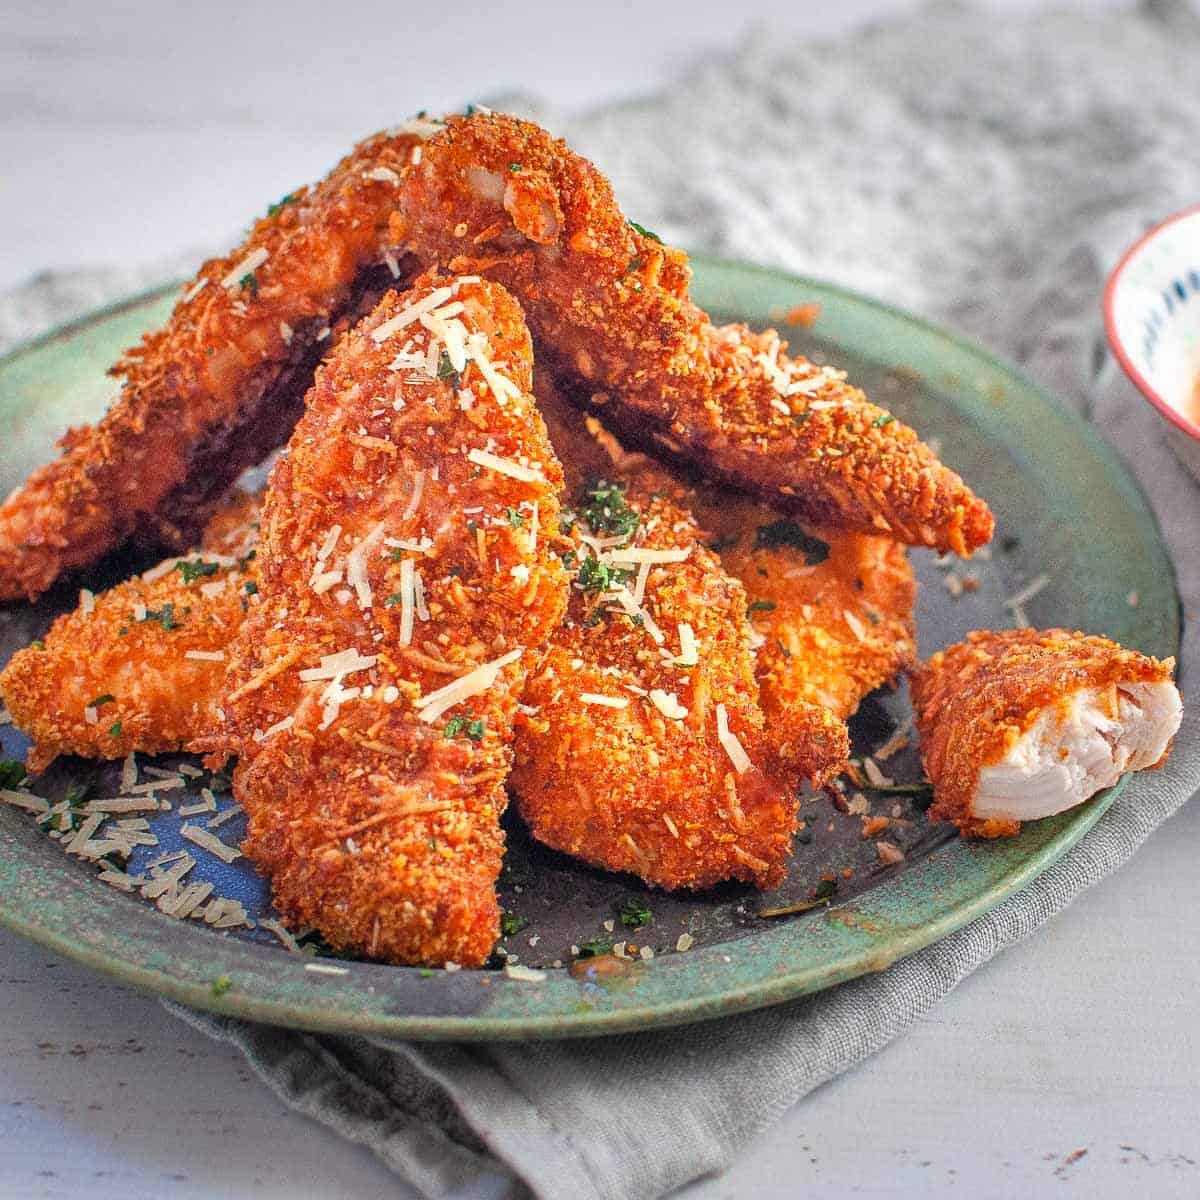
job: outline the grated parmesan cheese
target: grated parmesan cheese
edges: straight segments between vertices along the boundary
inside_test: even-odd
[[[617,697],[594,693],[586,692],[579,694],[580,703],[617,709],[627,708],[630,702],[627,697]]]
[[[739,775],[751,768],[752,763],[744,748],[736,736],[729,728],[727,711],[724,703],[717,703],[716,708],[717,732],[719,741]]]
[[[675,694],[661,689],[651,689],[648,698],[658,711],[671,720],[683,720],[688,714],[688,709],[681,704]]]
[[[419,698],[414,705],[420,712],[420,719],[426,723],[434,723],[447,711],[463,701],[488,690],[495,682],[502,668],[519,659],[523,649],[518,648],[476,668],[447,685]]]
[[[227,289],[239,287],[242,279],[266,262],[269,257],[269,251],[263,247],[259,247],[251,252],[235,266],[230,271],[221,281],[221,285]]]
[[[235,847],[229,846],[205,829],[185,822],[182,826],[180,832],[182,837],[214,855],[226,863],[231,863],[241,857],[241,851]]]
[[[471,462],[523,482],[546,482],[545,475],[540,471],[480,449],[471,449],[466,457]]]
[[[197,661],[220,662],[225,661],[226,656],[224,651],[215,651],[189,650],[184,655],[185,659]]]

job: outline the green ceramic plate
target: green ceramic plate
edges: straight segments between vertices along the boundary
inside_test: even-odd
[[[505,906],[525,925],[502,943],[524,965],[547,968],[541,982],[516,981],[500,971],[426,972],[367,963],[296,957],[260,930],[225,933],[163,916],[146,902],[98,883],[94,869],[68,857],[22,813],[0,805],[0,923],[139,988],[222,1013],[299,1027],[414,1038],[498,1039],[591,1035],[684,1023],[775,1003],[880,969],[958,928],[1044,870],[1082,837],[1112,800],[1111,791],[1078,810],[1027,828],[1017,839],[969,846],[933,828],[905,801],[873,795],[875,810],[901,815],[892,827],[907,861],[883,869],[857,818],[840,813],[825,796],[803,799],[804,825],[788,882],[766,904],[804,899],[830,870],[840,882],[833,906],[782,919],[760,919],[762,897],[733,887],[690,898],[648,893],[631,879],[592,871],[532,844],[514,820],[502,890]],[[943,458],[965,474],[997,511],[998,533],[992,558],[970,565],[979,589],[954,600],[932,555],[914,555],[920,579],[919,631],[924,654],[974,628],[1011,624],[1002,600],[1044,569],[1052,580],[1027,607],[1034,623],[1080,626],[1161,656],[1177,652],[1180,621],[1171,565],[1143,499],[1111,450],[1068,410],[980,347],[884,305],[818,281],[702,258],[696,261],[696,296],[712,311],[763,325],[802,301],[822,306],[814,328],[788,331],[796,348],[844,366],[876,399],[941,443]],[[108,309],[16,352],[0,363],[0,494],[15,485],[67,424],[96,417],[113,391],[103,372],[120,350],[166,317],[174,296],[160,292]],[[34,637],[74,595],[65,588],[35,608],[0,609],[0,660]],[[213,862],[199,863],[193,876],[265,913],[264,885],[245,865]],[[907,698],[902,691],[870,702],[854,727],[859,746],[872,747],[906,714]],[[56,799],[70,782],[112,791],[114,770],[67,760],[36,785]],[[577,960],[572,947],[621,938],[653,950],[654,958]],[[174,811],[154,818],[161,845],[130,864],[135,871],[178,838],[180,793],[173,792]],[[651,910],[647,925],[623,928],[618,908],[631,895]],[[910,750],[887,764],[898,778],[914,778],[918,766]],[[98,571],[94,587],[131,569],[128,559]],[[3,726],[4,755],[23,753],[20,735]],[[233,844],[240,831],[235,819],[220,831]],[[690,950],[676,949],[685,932],[694,940]]]

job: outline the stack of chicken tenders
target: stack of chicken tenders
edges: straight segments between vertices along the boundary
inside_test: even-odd
[[[421,117],[362,142],[324,181],[281,198],[229,256],[205,264],[166,322],[112,368],[124,386],[100,424],[68,432],[61,453],[0,506],[0,600],[30,599],[128,542],[170,550],[160,566],[81,602],[0,673],[0,691],[39,771],[62,753],[104,758],[184,749],[235,762],[232,790],[249,815],[245,852],[270,879],[275,906],[289,926],[317,928],[332,948],[411,965],[483,965],[498,936],[503,813],[510,796],[535,836],[550,847],[667,889],[702,889],[731,878],[769,889],[785,878],[801,787],[827,785],[848,763],[847,719],[872,689],[909,672],[935,818],[974,836],[1006,836],[1166,757],[1182,713],[1172,665],[1069,630],[981,632],[917,665],[908,545],[968,556],[993,534],[989,507],[906,426],[832,369],[792,355],[776,333],[714,323],[689,297],[688,258],[624,216],[598,169],[533,123],[481,110],[440,120]],[[284,445],[261,495],[239,490],[238,477]]]

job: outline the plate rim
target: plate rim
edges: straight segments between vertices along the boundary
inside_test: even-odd
[[[780,971],[748,983],[731,970],[732,982],[664,1000],[605,1009],[524,1011],[512,1015],[403,1013],[323,1007],[315,1002],[319,989],[301,1003],[287,998],[299,978],[311,986],[316,979],[287,951],[212,934],[147,910],[144,916],[190,932],[213,967],[209,976],[184,978],[178,965],[162,966],[134,960],[129,942],[117,946],[109,929],[63,932],[20,901],[20,888],[0,887],[0,925],[136,989],[217,1014],[313,1031],[423,1040],[538,1040],[605,1035],[676,1026],[774,1005],[886,967],[946,937],[1012,895],[1050,867],[1083,838],[1126,786],[1126,780],[1079,808],[1043,824],[1052,830],[1044,842],[1017,865],[973,894],[950,901],[931,918],[905,931],[889,930],[883,944],[864,934],[861,946],[830,961]],[[974,339],[887,302],[824,279],[715,255],[693,254],[693,264],[769,279],[772,284],[822,292],[913,327],[928,337],[949,342],[1009,378],[1063,418],[1096,457],[1130,492],[1138,524],[1146,530],[1170,572],[1166,582],[1175,601],[1174,637],[1177,644],[1183,629],[1175,567],[1150,504],[1118,454],[1090,423],[1014,365]],[[797,930],[818,930],[853,923],[865,929],[897,890],[885,881],[852,899],[772,931],[659,959],[660,965],[684,958],[701,973],[721,956],[729,962],[746,957],[747,945]],[[0,371],[26,354],[66,340],[101,321],[167,297],[181,286],[172,282],[114,301],[14,346],[0,358]],[[276,989],[244,990],[239,983],[222,995],[213,994],[213,978],[243,970],[262,971],[263,955],[297,970]],[[540,986],[508,979],[500,972],[438,972],[422,983],[458,992],[486,976],[489,987],[529,989]],[[952,872],[979,848],[956,841],[938,850],[938,869]],[[0,828],[0,875],[21,869],[19,840]],[[934,865],[926,858],[900,877],[914,883]],[[563,969],[556,974],[578,995],[580,986]],[[382,968],[366,963],[370,969],[416,973],[417,968]],[[127,899],[101,887],[106,902]],[[134,944],[142,922],[132,923]],[[142,939],[148,953],[158,944]],[[253,975],[252,989],[263,982]]]

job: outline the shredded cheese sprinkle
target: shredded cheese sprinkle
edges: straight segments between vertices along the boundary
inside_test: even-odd
[[[423,722],[432,723],[438,720],[445,712],[463,701],[490,689],[504,667],[520,658],[523,649],[518,648],[490,662],[483,664],[441,688],[418,699],[415,703]]]
[[[239,287],[242,279],[266,262],[269,257],[269,251],[263,247],[259,247],[251,252],[235,266],[228,273],[221,281],[221,285],[227,289]]]
[[[469,451],[467,457],[469,461],[520,481],[545,483],[546,479],[542,472],[483,450],[475,448]]]
[[[718,740],[727,754],[736,771],[741,775],[753,765],[744,748],[736,736],[729,728],[727,711],[724,703],[717,703],[716,708],[716,713]]]

